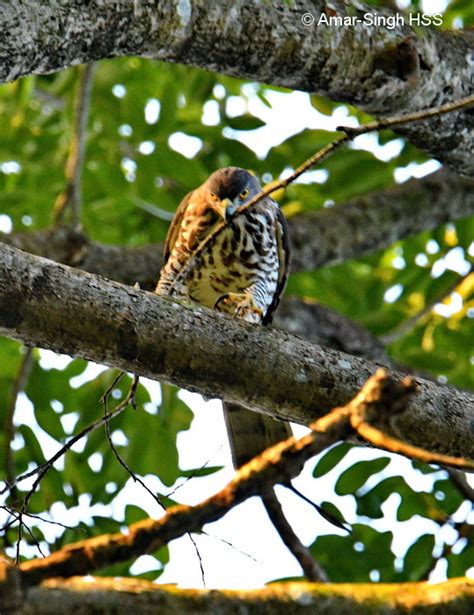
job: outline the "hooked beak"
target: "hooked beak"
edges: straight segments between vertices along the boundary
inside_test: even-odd
[[[235,207],[233,202],[228,198],[224,198],[213,205],[214,210],[221,216],[224,221],[226,221],[231,217],[234,212]]]

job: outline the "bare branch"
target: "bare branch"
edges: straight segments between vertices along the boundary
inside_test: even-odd
[[[411,113],[401,116],[395,116],[373,121],[357,127],[339,126],[337,130],[342,131],[352,140],[358,136],[373,131],[377,131],[382,129],[399,127],[406,124],[428,119],[456,111],[472,107],[474,104],[474,94],[455,101],[449,102],[439,106]]]
[[[81,186],[82,169],[84,161],[87,125],[89,113],[94,65],[89,64],[78,69],[79,75],[76,95],[74,124],[70,144],[69,153],[65,169],[65,175],[67,182],[66,188],[57,198],[53,208],[53,220],[56,225],[62,221],[66,207],[70,205],[72,210],[71,221],[74,228],[79,229],[81,224],[82,193]]]
[[[225,488],[196,506],[176,506],[169,509],[164,516],[157,520],[148,519],[129,526],[127,534],[104,535],[72,544],[41,560],[31,560],[20,565],[23,582],[27,585],[36,585],[44,579],[56,576],[70,576],[89,573],[94,570],[118,562],[127,561],[141,554],[154,551],[185,533],[198,530],[205,524],[221,518],[233,507],[256,494],[265,495],[271,486],[277,483],[286,483],[298,474],[306,461],[332,444],[347,437],[351,430],[351,417],[399,412],[405,407],[414,390],[411,382],[397,382],[380,370],[379,374],[370,378],[353,400],[343,407],[337,408],[311,425],[311,432],[298,440],[292,437],[271,447],[240,468]]]
[[[377,421],[379,425],[383,424],[378,413],[381,411],[380,405],[373,404],[369,407],[361,406],[361,408],[351,414],[351,425],[360,436],[375,446],[388,451],[404,455],[412,459],[416,459],[428,463],[433,463],[441,465],[453,466],[456,468],[468,470],[474,470],[474,461],[470,461],[461,457],[455,457],[441,454],[418,447],[410,445],[398,439],[391,437],[384,433],[383,428],[371,424],[373,420]],[[401,382],[405,384],[405,390],[408,394],[416,391],[417,385],[411,377],[407,377]],[[391,411],[394,414],[405,410],[406,402],[401,396],[399,408],[394,402]]]
[[[333,407],[346,403],[375,369],[374,365],[360,358],[316,346],[277,330],[269,330],[232,320],[205,308],[187,306],[36,257],[7,246],[0,246],[0,333],[28,344],[46,348],[180,386],[286,420],[307,424]],[[470,435],[474,397],[469,393],[419,378],[420,394],[409,403],[409,411],[394,417],[387,434],[408,442],[443,454],[474,459],[474,438]]]
[[[262,501],[269,517],[272,523],[286,546],[296,559],[300,565],[306,578],[310,581],[317,582],[327,582],[328,578],[323,568],[312,555],[309,549],[303,545],[293,530],[292,526],[287,520],[284,514],[280,503],[274,491],[270,490],[262,495]]]
[[[237,77],[326,95],[335,100],[353,104],[374,115],[384,116],[413,111],[450,102],[472,95],[472,71],[471,56],[474,34],[469,31],[452,32],[423,27],[421,32],[411,26],[407,15],[392,28],[387,26],[370,27],[361,19],[351,27],[325,25],[324,20],[330,14],[341,18],[368,13],[377,17],[393,15],[390,11],[363,4],[338,0],[300,0],[290,3],[249,2],[245,0],[224,0],[218,3],[189,2],[185,6],[177,0],[160,0],[155,3],[84,3],[77,0],[66,0],[60,9],[35,0],[24,6],[19,2],[8,4],[0,16],[0,28],[4,35],[1,42],[0,80],[13,80],[23,74],[46,73],[74,64],[90,62],[99,58],[134,55],[200,66]],[[464,174],[474,176],[472,115],[464,110],[443,118],[436,117],[423,125],[416,123],[399,130],[417,145]],[[313,18],[311,27],[303,24],[302,16],[308,12]]]

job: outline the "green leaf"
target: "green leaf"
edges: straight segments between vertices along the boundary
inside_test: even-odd
[[[397,579],[394,564],[395,557],[391,550],[392,532],[379,532],[367,526],[355,524],[351,535],[343,536],[328,535],[318,537],[310,548],[312,553],[326,571],[332,582],[370,582],[370,574],[374,569],[380,573],[380,581],[389,582]]]
[[[433,558],[433,550],[435,542],[434,536],[431,534],[425,534],[420,537],[411,545],[406,554],[404,560],[404,568],[410,581],[416,581],[425,580],[427,574],[430,570]]]
[[[227,123],[232,129],[236,130],[249,131],[254,130],[261,127],[265,125],[265,122],[258,118],[251,115],[243,115],[230,118],[227,118]]]
[[[180,475],[184,477],[190,478],[207,476],[215,473],[223,469],[224,466],[206,466],[204,467],[186,470],[181,470]]]
[[[383,516],[381,509],[382,505],[392,493],[399,493],[403,498],[403,495],[412,491],[404,479],[400,476],[396,476],[385,479],[380,482],[373,488],[362,495],[358,495],[356,499],[357,503],[357,515],[366,516],[372,518],[382,518]]]
[[[318,478],[328,473],[340,462],[352,447],[349,443],[344,442],[334,445],[329,451],[322,455],[313,470],[313,477]]]
[[[390,462],[390,458],[384,457],[366,461],[358,462],[345,471],[338,479],[335,486],[335,490],[338,495],[345,495],[354,493],[363,486],[372,475],[382,471]]]
[[[128,504],[125,508],[125,524],[129,525],[142,520],[148,518],[148,514],[141,508],[132,504]]]
[[[468,569],[472,568],[472,564],[474,560],[474,550],[473,535],[470,539],[460,551],[456,554],[451,552],[447,557],[448,566],[447,573],[449,578],[465,576]]]

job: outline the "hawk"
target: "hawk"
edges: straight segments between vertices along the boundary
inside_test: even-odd
[[[289,247],[287,225],[278,204],[267,196],[243,212],[236,215],[237,209],[262,190],[258,180],[247,171],[236,167],[227,167],[216,171],[199,187],[185,196],[177,210],[168,232],[165,244],[164,263],[156,289],[157,294],[193,302],[253,323],[265,325],[270,322],[286,283],[289,269]],[[287,438],[291,434],[288,423],[224,402],[224,414],[234,466],[238,467],[273,444]],[[221,221],[225,222],[224,228],[199,251],[198,247]]]

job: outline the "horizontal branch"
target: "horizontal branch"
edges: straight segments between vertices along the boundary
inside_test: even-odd
[[[133,286],[137,280],[142,288],[153,290],[159,275],[162,249],[162,245],[151,245],[128,248],[90,242],[86,236],[70,228],[60,227],[41,231],[0,235],[1,242],[17,247],[32,254],[45,257],[58,262],[75,266],[83,270]],[[367,358],[388,366],[393,365],[385,351],[382,343],[365,329],[353,321],[334,310],[316,303],[293,297],[283,299],[274,318],[274,326],[299,336],[316,344]]]
[[[0,333],[28,344],[75,356],[180,386],[288,420],[308,424],[331,408],[345,404],[376,369],[375,365],[360,358],[314,345],[277,330],[268,330],[230,319],[203,308],[191,307],[97,277],[17,250],[8,246],[0,246]],[[472,435],[474,395],[419,379],[420,394],[409,403],[407,412],[394,418],[387,433],[411,444],[444,454],[474,459],[474,439]]]
[[[51,72],[78,63],[86,63],[103,58],[133,55],[200,66],[215,71],[264,83],[323,94],[335,100],[353,104],[373,114],[383,116],[419,110],[463,98],[473,93],[471,52],[474,44],[474,31],[451,32],[422,27],[419,33],[409,25],[409,18],[393,27],[363,23],[363,13],[388,16],[394,13],[357,2],[312,0],[272,3],[243,0],[224,0],[218,3],[202,3],[191,0],[156,0],[152,2],[84,2],[77,0],[44,3],[36,0],[24,4],[18,0],[6,4],[0,15],[0,28],[3,34],[0,44],[0,81],[9,81],[26,74]],[[473,114],[467,111],[411,125],[398,130],[415,144],[466,176],[474,177],[474,161]],[[350,27],[325,25],[321,20],[330,16],[343,16],[358,15],[359,21]],[[310,26],[304,24],[302,18],[307,13],[315,19]]]
[[[398,241],[425,231],[433,230],[443,224],[474,215],[474,181],[460,177],[444,169],[419,179],[414,179],[394,188],[367,194],[340,205],[296,216],[289,220],[291,242],[293,250],[292,269],[296,271],[309,270],[359,257],[389,246]]]
[[[48,615],[61,615],[65,612],[83,611],[85,607],[94,612],[132,612],[136,615],[147,615],[151,612],[174,613],[185,613],[198,612],[202,615],[233,615],[237,612],[284,615],[295,612],[324,615],[336,613],[350,613],[354,615],[396,615],[402,609],[408,615],[415,612],[419,615],[431,615],[434,609],[453,615],[463,615],[467,613],[474,597],[474,582],[466,578],[456,578],[437,584],[423,582],[413,583],[359,583],[355,584],[275,583],[258,590],[192,590],[160,585],[139,579],[115,579],[99,578],[91,579],[73,578],[67,580],[53,579],[29,590],[23,604],[30,615],[44,615],[44,605],[48,605]]]
[[[422,232],[434,229],[447,222],[452,222],[474,215],[474,182],[443,169],[420,179],[413,179],[399,186],[383,191],[370,193],[334,207],[295,216],[288,220],[292,247],[292,272],[312,270],[358,257],[389,246],[395,242]],[[0,234],[0,241],[37,255],[46,257],[62,263],[77,266],[86,271],[132,285],[138,282],[143,289],[153,289],[159,276],[162,260],[163,247],[160,243],[136,247],[125,247],[93,242],[81,233],[65,227],[43,231],[15,233],[10,235]]]

